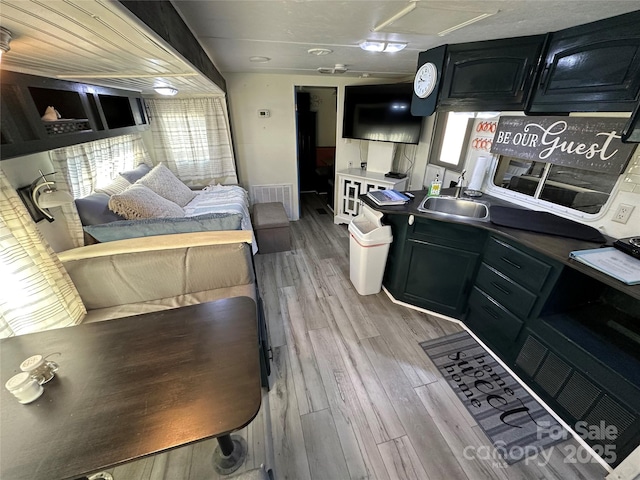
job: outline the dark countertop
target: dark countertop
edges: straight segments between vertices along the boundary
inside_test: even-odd
[[[640,300],[640,285],[627,285],[612,277],[581,263],[569,258],[570,251],[598,248],[602,246],[611,246],[615,238],[605,236],[607,243],[602,244],[523,230],[501,226],[485,221],[469,218],[462,218],[449,216],[436,213],[421,212],[417,208],[427,194],[427,190],[409,191],[415,196],[407,204],[396,206],[380,206],[376,204],[365,195],[359,197],[365,204],[375,210],[386,214],[411,215],[452,223],[471,225],[499,234],[545,255],[599,281],[635,298]],[[505,206],[517,208],[526,208],[522,206],[485,194],[480,197],[472,199],[493,206]],[[442,196],[453,196],[455,189],[442,189]]]

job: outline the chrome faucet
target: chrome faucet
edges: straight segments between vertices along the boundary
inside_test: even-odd
[[[464,176],[467,170],[463,170],[459,176],[457,180],[456,187],[455,198],[460,198],[461,195],[464,187]]]

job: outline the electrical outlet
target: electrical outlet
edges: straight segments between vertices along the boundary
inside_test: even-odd
[[[614,221],[619,223],[626,224],[631,214],[635,207],[631,205],[625,204],[620,204],[614,215],[613,220]]]

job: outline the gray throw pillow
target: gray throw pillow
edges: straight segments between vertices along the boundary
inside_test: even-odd
[[[120,194],[112,195],[109,200],[109,209],[121,215],[129,220],[149,218],[184,217],[184,210],[178,205],[173,202],[162,197],[144,185],[136,183]]]
[[[141,184],[146,186],[162,197],[175,203],[182,207],[189,203],[197,195],[193,191],[178,179],[167,167],[160,163],[153,168],[149,173],[135,183]]]
[[[75,203],[81,222],[83,226],[102,224],[123,220],[124,217],[110,210],[108,206],[110,196],[103,193],[95,193],[85,197],[76,199]]]
[[[106,185],[101,187],[95,188],[95,193],[103,193],[109,195],[117,194],[121,193],[129,187],[131,186],[131,182],[130,182],[125,178],[118,174],[110,183]]]
[[[125,220],[102,225],[87,226],[83,230],[99,242],[105,242],[125,239],[159,235],[208,231],[239,230],[241,225],[242,215],[234,213],[210,213],[192,217],[147,219],[139,220]]]
[[[138,165],[135,169],[127,171],[122,172],[119,174],[132,184],[138,180],[151,171],[151,167],[143,163]]]

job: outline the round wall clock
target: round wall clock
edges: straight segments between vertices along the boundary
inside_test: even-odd
[[[438,74],[436,64],[429,62],[427,62],[418,69],[414,81],[414,93],[420,98],[426,98],[432,93],[437,83],[437,76]]]

